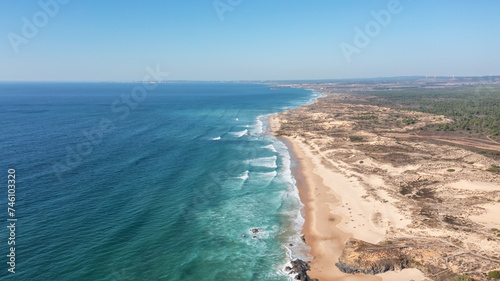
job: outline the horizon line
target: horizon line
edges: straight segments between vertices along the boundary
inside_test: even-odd
[[[186,79],[153,81],[148,81],[146,82],[161,83],[190,82],[267,82],[284,82],[327,81],[370,80],[381,79],[414,79],[423,78],[427,80],[442,79],[447,78],[451,79],[464,78],[478,78],[491,77],[500,78],[500,74],[496,75],[465,75],[461,76],[453,75],[416,75],[394,76],[369,77],[355,78],[331,78],[309,79],[273,79],[265,80],[261,79],[221,80]],[[122,80],[124,81],[116,80],[0,80],[0,83],[140,83],[146,81],[136,80]]]

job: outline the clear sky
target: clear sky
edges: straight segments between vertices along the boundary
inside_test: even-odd
[[[314,1],[282,0],[218,0],[218,13],[213,0],[143,0],[139,1],[111,0],[67,0],[0,1],[0,80],[97,81],[126,81],[143,79],[146,67],[159,65],[162,71],[168,71],[172,80],[252,80],[353,78],[420,75],[500,75],[500,0],[467,1],[463,0],[400,0],[398,9],[387,9],[393,0],[318,0]],[[386,17],[376,23],[372,12],[383,11],[390,14],[390,21]],[[52,3],[45,11],[39,3]],[[369,42],[361,40],[362,36],[368,36]],[[366,34],[358,35],[356,27]],[[367,26],[371,35],[366,35]],[[346,55],[348,49],[352,55]]]

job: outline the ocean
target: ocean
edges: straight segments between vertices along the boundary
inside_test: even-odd
[[[300,212],[301,204],[292,174],[290,155],[283,143],[268,133],[267,115],[312,102],[317,94],[309,90],[290,88],[274,88],[270,85],[235,83],[175,83],[151,84],[150,89],[139,91],[135,83],[13,83],[0,83],[0,170],[4,178],[0,203],[4,224],[0,239],[2,261],[1,280],[290,280],[283,268],[291,258],[307,258],[307,246],[301,242],[299,235],[303,221]],[[15,273],[8,272],[9,250],[7,175],[9,169],[14,169],[16,178],[15,195]]]

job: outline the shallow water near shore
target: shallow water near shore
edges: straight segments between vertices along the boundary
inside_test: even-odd
[[[16,276],[20,280],[288,280],[289,276],[281,270],[290,257],[301,258],[305,252],[299,236],[303,221],[299,212],[301,205],[290,169],[290,156],[285,144],[268,134],[266,117],[270,114],[309,103],[317,94],[304,89],[284,88],[271,89],[269,85],[225,83],[183,83],[161,84],[141,101],[132,104],[114,103],[124,94],[130,93],[136,84],[124,83],[1,83],[0,88],[0,105],[3,116],[0,128],[4,134],[0,137],[0,166],[2,170],[16,169],[17,189],[18,234]],[[104,120],[110,121],[110,130],[97,134]],[[0,204],[6,205],[6,196],[1,196]],[[74,166],[61,170],[61,165],[68,167],[69,159]],[[2,232],[0,239],[7,241],[6,233]],[[7,280],[7,274],[3,272],[0,279]]]

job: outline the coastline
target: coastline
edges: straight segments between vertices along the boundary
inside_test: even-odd
[[[325,280],[383,280],[379,277],[361,274],[353,275],[341,272],[334,264],[340,256],[344,247],[345,243],[352,235],[344,232],[336,226],[343,220],[340,216],[333,214],[330,210],[329,204],[340,202],[337,197],[329,192],[329,188],[323,184],[323,178],[315,172],[315,166],[308,152],[302,143],[295,139],[284,137],[278,137],[289,147],[292,158],[300,165],[291,171],[294,175],[301,200],[304,205],[302,214],[305,220],[302,233],[305,237],[306,244],[311,247],[310,255],[314,257],[310,264],[311,268],[309,275],[312,278],[317,278],[321,281]]]
[[[308,148],[300,140],[284,136],[276,136],[286,146],[289,151],[291,162],[295,164],[290,166],[292,175],[295,179],[300,199],[304,206],[300,213],[304,218],[304,223],[302,227],[302,233],[304,241],[310,248],[309,255],[313,257],[310,263],[310,270],[307,274],[313,279],[316,278],[321,281],[336,280],[354,281],[373,280],[379,281],[383,278],[361,274],[352,275],[341,272],[335,265],[335,263],[341,255],[347,241],[352,235],[341,230],[336,226],[342,221],[342,217],[331,212],[329,205],[331,203],[337,203],[341,200],[331,193],[329,188],[323,184],[323,178],[315,170],[314,160]],[[271,135],[280,127],[280,121],[275,113],[267,117]],[[317,103],[319,98],[327,96],[323,93],[319,93],[323,95],[312,99],[311,102],[303,106]]]
[[[394,210],[382,205],[388,205],[380,202],[368,202],[363,198],[364,190],[360,182],[360,178],[352,175],[348,168],[336,166],[335,161],[329,161],[315,148],[310,146],[306,138],[274,135],[282,124],[277,113],[268,117],[270,132],[287,146],[292,160],[296,164],[292,169],[292,174],[296,181],[300,199],[304,206],[301,213],[305,220],[302,230],[306,243],[311,249],[309,253],[312,258],[308,275],[311,279],[317,279],[321,281],[339,280],[346,281],[371,280],[375,281],[426,280],[424,274],[416,269],[407,269],[374,275],[356,274],[348,274],[343,272],[336,266],[348,240],[354,238],[376,243],[385,239],[388,225],[374,225],[372,222],[374,210],[383,216],[385,220],[390,221],[389,225],[402,225],[408,222]],[[363,179],[376,186],[380,179]],[[318,103],[318,97],[313,102]]]

